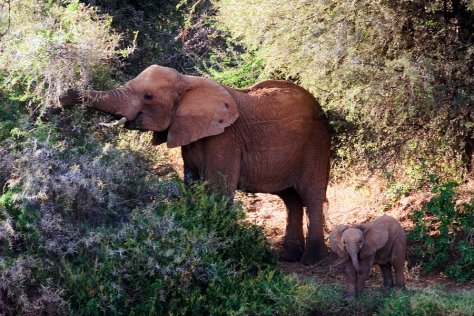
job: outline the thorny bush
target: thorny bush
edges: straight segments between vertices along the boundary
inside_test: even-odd
[[[474,278],[474,195],[470,202],[457,206],[455,200],[455,190],[458,186],[457,182],[436,183],[434,177],[432,177],[434,197],[419,210],[414,211],[410,216],[414,224],[413,230],[409,232],[408,237],[412,240],[417,242],[412,254],[422,258],[422,267],[429,271],[435,269],[442,269],[446,274],[455,278],[460,281],[465,282]]]

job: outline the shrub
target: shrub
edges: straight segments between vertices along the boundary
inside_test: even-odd
[[[271,251],[262,229],[242,221],[243,213],[239,204],[230,205],[227,199],[211,194],[201,184],[186,189],[182,183],[173,182],[179,194],[169,198],[161,199],[155,204],[132,212],[126,224],[119,230],[98,230],[90,233],[76,255],[63,264],[62,271],[65,296],[69,298],[69,310],[75,314],[90,314],[97,310],[107,313],[132,314],[270,314],[297,309],[306,311],[310,306],[300,306],[298,298],[306,298],[311,292],[306,293],[302,288],[309,288],[285,277],[280,271],[275,270],[276,257]]]
[[[230,41],[226,51],[221,51],[217,50],[212,54],[207,62],[206,62],[204,74],[221,83],[232,87],[241,88],[246,88],[256,83],[260,77],[264,67],[264,61],[259,57],[257,52],[252,51],[241,54],[237,52],[237,48]]]
[[[315,94],[327,112],[335,133],[333,147],[337,171],[340,175],[355,166],[392,173],[399,179],[417,181],[420,175],[436,172],[441,175],[460,176],[463,172],[464,143],[472,137],[471,113],[474,77],[472,71],[474,47],[471,40],[473,32],[472,21],[474,14],[468,1],[432,1],[428,4],[424,1],[380,1],[366,0],[358,2],[306,1],[221,0],[216,2],[218,9],[218,24],[228,30],[236,40],[249,50],[258,52],[257,56],[265,61],[263,76],[285,78],[295,80]]]
[[[10,99],[19,101],[36,106],[41,105],[52,106],[56,104],[59,95],[69,86],[82,87],[88,85],[97,73],[108,71],[105,65],[118,55],[117,48],[120,36],[112,31],[110,24],[111,20],[106,16],[100,15],[93,7],[87,7],[76,0],[67,2],[59,1],[35,1],[31,0],[23,1],[13,0],[0,7],[2,17],[0,25],[0,31],[2,35],[0,43],[0,70],[1,86]]]
[[[122,70],[130,77],[135,76],[144,69],[152,64],[157,64],[174,68],[181,70],[186,67],[191,68],[189,60],[182,54],[181,47],[181,42],[175,39],[179,32],[179,28],[182,21],[182,13],[176,8],[181,0],[159,0],[155,1],[149,0],[123,0],[119,1],[113,0],[84,0],[83,2],[87,4],[98,8],[102,12],[114,17],[111,23],[112,27],[121,34],[121,47],[136,47],[133,54],[120,57],[127,62],[121,65]]]
[[[414,253],[422,258],[422,267],[429,271],[438,268],[442,269],[446,274],[464,282],[474,278],[474,195],[471,199],[470,203],[465,203],[457,207],[455,201],[455,188],[459,185],[455,182],[447,182],[440,184],[435,184],[432,191],[435,195],[420,210],[414,211],[410,217],[414,224],[414,228],[408,235],[409,239],[418,242]]]
[[[110,18],[76,1],[29,1],[10,1],[0,4],[0,116],[2,120],[0,124],[0,185],[0,310],[8,314],[64,313],[64,303],[60,297],[60,290],[52,281],[58,258],[73,252],[88,226],[117,225],[130,208],[148,202],[154,187],[152,178],[146,190],[143,184],[151,174],[145,171],[142,156],[130,149],[119,149],[106,144],[110,134],[93,128],[97,120],[95,116],[62,110],[62,116],[57,116],[56,99],[68,86],[83,87],[112,70],[110,60],[118,55],[117,47],[119,36],[110,29]]]

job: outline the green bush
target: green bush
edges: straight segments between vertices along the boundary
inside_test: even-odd
[[[11,136],[10,131],[18,125],[18,121],[20,118],[19,107],[16,103],[9,99],[3,97],[0,92],[0,145],[5,140]]]
[[[432,191],[435,195],[420,210],[414,211],[410,217],[414,224],[413,230],[408,234],[408,238],[418,243],[414,251],[416,255],[422,258],[422,267],[429,271],[436,268],[441,269],[448,275],[453,277],[462,282],[468,281],[474,277],[474,195],[471,199],[470,203],[465,203],[458,207],[455,201],[455,190],[459,185],[455,182],[448,182],[440,184],[435,184]]]
[[[30,251],[36,251],[36,250],[40,244],[41,235],[38,229],[39,211],[31,207],[26,207],[15,201],[13,191],[7,191],[6,193],[0,196],[0,220],[3,222],[8,220],[8,226],[4,226],[0,228],[0,241],[3,242],[2,253],[18,254],[17,250]]]
[[[192,64],[185,55],[181,52],[181,42],[174,38],[179,34],[180,27],[183,22],[183,12],[186,8],[185,6],[178,11],[178,5],[183,1],[179,0],[82,0],[82,2],[97,8],[102,12],[112,16],[111,26],[121,34],[121,47],[123,47],[121,59],[127,62],[121,63],[121,67],[128,77],[135,76],[151,64],[157,64],[174,68],[180,70],[187,68],[192,68]],[[128,54],[127,46],[138,48],[132,54]]]
[[[68,86],[85,87],[95,80],[110,76],[114,58],[119,54],[117,47],[120,37],[110,27],[111,18],[100,14],[97,10],[74,1],[17,1],[13,0],[0,5],[0,183],[0,311],[8,314],[65,314],[64,303],[56,283],[52,285],[58,258],[75,251],[82,236],[92,227],[118,224],[130,209],[148,203],[156,193],[153,174],[147,171],[143,156],[130,147],[117,148],[115,140],[118,133],[96,129],[97,115],[63,109],[58,116],[57,98]],[[103,87],[108,83],[101,81]]]
[[[206,62],[204,74],[219,82],[232,87],[239,88],[246,88],[256,83],[260,77],[264,67],[264,61],[259,57],[257,52],[253,51],[242,53],[238,53],[233,45],[229,43],[226,51],[224,52],[217,51],[211,55],[208,61]]]
[[[275,269],[276,259],[261,228],[242,222],[243,215],[241,207],[237,204],[230,205],[227,199],[213,195],[200,184],[186,189],[182,183],[172,182],[166,186],[176,186],[173,195],[145,208],[134,210],[121,230],[109,229],[90,232],[79,251],[62,264],[61,278],[71,313],[87,315],[100,311],[104,313],[123,314],[233,314],[238,315],[288,313],[292,310],[307,311],[311,305],[307,298],[311,293],[309,285],[300,285]],[[300,298],[307,304],[301,306]]]

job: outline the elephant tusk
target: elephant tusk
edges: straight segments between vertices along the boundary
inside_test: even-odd
[[[125,117],[123,117],[119,120],[118,120],[108,123],[99,123],[99,125],[107,127],[119,126],[125,124],[127,122],[127,118]]]

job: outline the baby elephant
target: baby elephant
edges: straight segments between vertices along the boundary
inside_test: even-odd
[[[381,268],[383,276],[383,286],[384,290],[391,288],[393,284],[391,268],[393,266],[395,273],[395,285],[398,287],[405,287],[404,266],[406,247],[406,238],[405,233],[399,222],[390,216],[384,215],[370,222],[352,227],[344,225],[339,225],[331,232],[330,237],[331,249],[338,254],[341,258],[346,259],[345,264],[345,271],[347,278],[347,282],[345,298],[349,300],[354,298],[363,291],[366,279],[373,264],[378,264]]]

